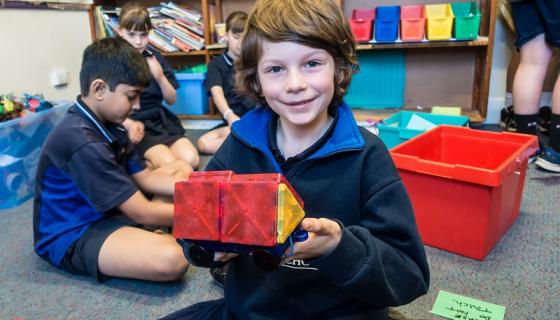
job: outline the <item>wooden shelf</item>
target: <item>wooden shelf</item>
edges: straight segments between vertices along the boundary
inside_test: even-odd
[[[182,120],[191,120],[195,119],[196,120],[217,120],[222,119],[222,116],[218,114],[206,114],[202,115],[178,115],[178,119],[179,118]]]
[[[393,115],[397,112],[403,110],[407,111],[420,112],[424,112],[428,113],[431,112],[431,107],[422,108],[414,107],[405,107],[401,108],[397,108],[375,109],[352,109],[356,121],[379,120],[387,118]],[[461,114],[469,117],[471,122],[476,123],[483,122],[484,119],[478,110],[473,109],[469,110],[463,109]]]
[[[171,57],[172,56],[205,56],[206,54],[206,50],[194,50],[196,51],[185,52],[181,51],[168,53],[162,53],[162,55],[167,57],[167,56]]]
[[[478,39],[470,41],[438,41],[416,42],[383,43],[376,43],[366,44],[364,43],[358,44],[357,49],[363,51],[381,49],[396,49],[419,48],[438,48],[461,47],[484,47],[488,45],[488,37],[479,37]],[[224,48],[212,47],[214,48],[192,51],[187,53],[183,52],[163,53],[164,56],[205,56],[208,52],[213,55],[222,53]]]
[[[400,111],[426,112],[427,113],[432,112],[430,107],[425,108],[411,107],[402,107],[404,108],[365,109],[351,108],[356,121],[379,120],[385,119]],[[223,119],[219,114],[205,114],[203,115],[179,115],[178,117],[183,120],[212,120]],[[476,123],[480,123],[484,121],[484,119],[478,110],[468,110],[462,109],[462,115],[469,117],[471,122]]]
[[[364,50],[387,49],[396,49],[419,48],[439,48],[462,47],[487,47],[489,42],[487,37],[480,36],[478,39],[469,41],[436,41],[414,42],[383,43],[361,43],[357,45],[357,50]]]

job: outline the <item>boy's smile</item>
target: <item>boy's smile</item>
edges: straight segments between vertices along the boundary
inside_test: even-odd
[[[313,130],[324,127],[328,120],[327,110],[334,94],[334,78],[335,66],[333,57],[326,51],[322,49],[313,48],[293,42],[272,42],[264,41],[262,45],[262,55],[258,65],[258,75],[263,95],[271,109],[278,114],[283,126],[292,126],[300,130]]]

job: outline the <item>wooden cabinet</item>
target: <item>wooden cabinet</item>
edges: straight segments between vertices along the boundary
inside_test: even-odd
[[[472,122],[481,122],[486,118],[487,112],[489,85],[492,62],[495,23],[497,11],[497,0],[478,0],[482,16],[478,40],[471,41],[437,41],[417,43],[375,44],[360,44],[357,50],[376,50],[399,49],[405,50],[406,71],[404,109],[419,110],[429,111],[432,106],[459,106],[462,110],[462,114],[470,117]],[[440,0],[347,0],[342,3],[346,17],[350,17],[352,10],[358,8],[371,8],[382,5],[399,5],[447,3],[451,1]],[[389,113],[395,113],[394,109],[389,110],[355,110],[356,118],[384,117]],[[463,0],[459,0],[455,2],[469,2]]]
[[[477,0],[482,16],[478,39],[471,41],[437,41],[417,43],[373,44],[359,44],[357,50],[376,50],[403,49],[406,54],[406,68],[404,109],[419,110],[419,106],[425,111],[429,111],[431,106],[460,106],[463,114],[469,116],[473,122],[481,122],[486,118],[487,110],[490,74],[492,59],[495,23],[497,11],[497,0]],[[179,0],[177,4],[184,4],[201,12],[205,23],[205,36],[206,46],[211,45],[211,30],[210,21],[223,22],[229,13],[238,10],[249,12],[255,0]],[[372,8],[382,5],[434,4],[450,2],[447,0],[336,0],[344,10],[345,16],[349,18],[353,9],[360,8]],[[205,49],[188,53],[164,54],[172,65],[179,67],[208,62],[212,56],[221,53],[221,49]],[[355,109],[355,114],[358,119],[369,118],[382,118],[394,113],[396,109],[385,109],[367,110]],[[94,0],[94,5],[113,6],[123,5],[127,1]],[[196,118],[213,118],[218,117],[214,108],[210,106],[210,115],[196,116]],[[146,6],[158,5],[160,1],[144,1]],[[468,2],[462,0],[456,2]]]

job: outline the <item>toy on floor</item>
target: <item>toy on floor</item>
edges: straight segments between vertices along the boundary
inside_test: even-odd
[[[45,100],[43,95],[41,94],[37,94],[33,95],[27,94],[24,93],[25,103],[25,108],[33,112],[40,112],[51,108],[54,106],[49,101]]]
[[[173,230],[173,235],[182,246],[185,252],[197,265],[208,266],[213,262],[215,252],[226,252],[244,254],[251,254],[256,265],[263,270],[268,271],[275,270],[285,252],[296,241],[306,241],[307,232],[299,228],[299,224],[304,217],[303,202],[283,176],[277,173],[265,174],[235,174],[231,171],[210,171],[208,172],[194,172],[187,181],[176,183],[174,201],[175,206]]]
[[[11,95],[2,95],[0,98],[0,122],[11,120],[20,117],[22,112],[24,109],[24,105]]]

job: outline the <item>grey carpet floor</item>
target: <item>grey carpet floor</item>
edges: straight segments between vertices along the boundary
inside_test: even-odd
[[[560,211],[559,207],[560,191],[560,175],[543,172],[530,165],[525,182],[525,188],[519,218],[484,261],[476,261],[437,249],[427,247],[432,279],[428,294],[398,309],[412,319],[443,319],[429,313],[440,289],[506,306],[506,319],[560,319]],[[154,319],[191,304],[221,297],[223,292],[211,281],[207,270],[191,267],[182,281],[171,283],[154,283],[132,280],[114,279],[101,284],[84,277],[70,275],[53,268],[34,254],[32,248],[32,202],[28,201],[18,207],[0,211],[0,299],[0,319],[18,320],[39,319]]]

